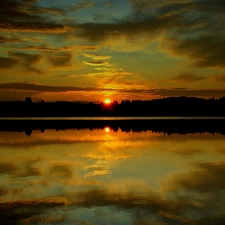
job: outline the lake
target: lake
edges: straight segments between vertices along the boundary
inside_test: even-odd
[[[0,132],[0,224],[77,224],[81,225],[104,224],[139,225],[194,224],[201,225],[225,223],[225,136],[217,132],[195,132],[182,134],[178,133],[153,132],[152,130],[145,130],[125,132],[119,128],[113,130],[109,125],[103,128],[65,129],[57,131],[53,129],[40,130],[34,129],[28,136],[24,131],[20,132],[8,130]]]

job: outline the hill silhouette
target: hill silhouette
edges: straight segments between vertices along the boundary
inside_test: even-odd
[[[225,116],[225,97],[218,99],[206,99],[191,97],[170,97],[162,99],[146,100],[148,101],[134,100],[132,101],[126,100],[119,103],[115,101],[107,105],[102,102],[98,103],[88,102],[90,103],[70,102],[46,102],[42,101],[38,103],[34,103],[28,96],[25,101],[11,102],[0,102],[0,117],[87,117],[110,116],[134,116],[132,117],[141,116]]]

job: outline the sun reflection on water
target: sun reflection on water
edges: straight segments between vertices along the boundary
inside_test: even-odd
[[[110,128],[108,127],[106,127],[104,128],[106,133],[109,133],[110,132]]]

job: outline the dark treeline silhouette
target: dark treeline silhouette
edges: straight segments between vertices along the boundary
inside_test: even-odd
[[[119,129],[123,132],[144,132],[149,131],[167,134],[177,134],[200,133],[205,133],[205,132],[213,134],[217,133],[225,135],[225,119],[181,119],[177,120],[171,119],[137,120],[132,119],[122,120],[63,120],[6,120],[2,119],[0,122],[0,131],[7,131],[26,132],[27,135],[31,135],[33,130],[39,130],[43,133],[47,129],[53,129],[57,131],[59,130],[74,129],[80,130],[81,129],[87,129],[91,130],[98,129],[103,129],[108,126],[112,131],[117,132]]]
[[[206,99],[191,97],[170,97],[162,99],[149,100],[147,101],[135,100],[131,101],[127,100],[120,103],[115,101],[110,104],[98,103],[98,104],[91,102],[87,103],[59,102],[46,102],[42,101],[38,103],[32,102],[31,98],[27,97],[25,101],[11,102],[0,102],[0,117],[82,117],[115,116],[183,116],[225,116],[225,97],[218,99]]]

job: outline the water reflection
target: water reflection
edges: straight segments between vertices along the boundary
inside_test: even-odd
[[[206,133],[202,134],[188,134],[182,135],[178,134],[166,135],[149,131],[137,133],[124,133],[120,129],[116,132],[107,127],[103,129],[84,129],[80,130],[72,129],[61,131],[47,130],[43,133],[37,130],[33,130],[32,135],[28,137],[25,133],[7,132],[0,132],[0,224],[150,224],[223,224],[225,220],[225,202],[224,198],[225,190],[225,182],[223,178],[225,170],[225,140],[223,135]]]
[[[106,127],[104,128],[106,133],[109,133],[110,131],[110,127]]]
[[[181,134],[196,133],[219,133],[225,135],[225,119],[219,119],[215,117],[214,119],[204,119],[204,117],[201,119],[192,118],[180,119],[142,119],[140,120],[132,118],[127,118],[122,120],[108,119],[99,119],[95,118],[88,120],[65,120],[61,119],[43,120],[39,118],[38,120],[18,119],[11,120],[7,119],[0,119],[0,131],[8,131],[25,132],[27,136],[32,135],[32,130],[40,130],[43,134],[46,129],[55,129],[56,131],[70,129],[77,129],[75,130],[87,129],[91,130],[98,129],[103,129],[108,130],[108,128],[113,131],[134,132],[143,132],[150,131],[163,133],[168,134],[173,134],[177,133]]]

